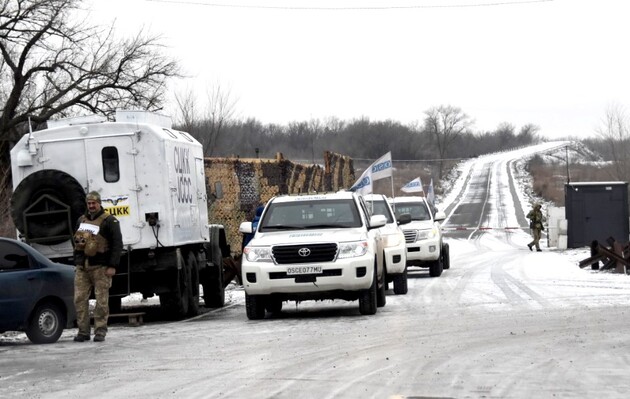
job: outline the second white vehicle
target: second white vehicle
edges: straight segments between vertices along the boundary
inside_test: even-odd
[[[381,194],[369,194],[364,196],[365,200],[373,215],[383,214],[387,219],[387,224],[379,229],[380,230],[383,243],[382,247],[385,263],[387,282],[393,282],[393,289],[395,294],[399,295],[408,293],[407,270],[406,266],[407,262],[405,236],[401,226],[411,222],[411,217],[408,213],[400,214],[396,216],[389,203],[387,197]]]

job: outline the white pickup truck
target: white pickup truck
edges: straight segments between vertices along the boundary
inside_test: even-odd
[[[277,196],[268,202],[254,232],[250,221],[240,224],[240,232],[255,235],[244,249],[242,263],[242,279],[246,296],[246,310],[248,319],[263,319],[268,311],[272,313],[280,312],[284,301],[339,299],[353,301],[358,299],[360,313],[366,315],[376,314],[377,308],[385,305],[385,276],[381,235],[379,229],[387,223],[384,215],[370,216],[364,198],[352,192],[340,192],[329,194]]]

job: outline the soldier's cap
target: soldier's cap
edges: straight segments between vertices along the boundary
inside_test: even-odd
[[[534,208],[541,208],[541,204],[539,203],[535,203],[534,206]]]
[[[86,197],[86,201],[95,201],[99,203],[99,204],[103,203],[101,201],[101,197],[99,193],[95,191],[92,191],[88,193]]]

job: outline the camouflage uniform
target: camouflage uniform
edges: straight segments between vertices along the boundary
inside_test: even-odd
[[[89,298],[93,286],[96,300],[96,306],[94,310],[94,316],[95,334],[107,335],[107,324],[109,313],[109,307],[108,303],[109,295],[109,288],[111,287],[112,277],[105,274],[106,268],[100,265],[91,265],[87,266],[77,265],[76,269],[74,298],[76,311],[79,334],[88,337],[90,336],[90,327]]]
[[[93,287],[96,300],[94,315],[95,334],[102,337],[106,336],[109,311],[109,289],[112,284],[112,276],[105,274],[109,267],[117,269],[119,263],[123,245],[119,222],[114,216],[106,214],[101,207],[94,215],[88,212],[79,219],[75,236],[75,242],[74,261],[76,266],[74,300],[77,316],[78,332],[77,336],[89,339],[90,331],[89,298]],[[98,227],[99,244],[96,253],[90,252],[85,244],[79,243],[82,223]],[[90,192],[88,199],[94,194]],[[100,204],[100,196],[96,195]]]
[[[526,217],[530,220],[530,228],[533,239],[534,240],[527,245],[531,252],[533,246],[535,246],[537,251],[539,252],[541,251],[539,243],[541,237],[541,233],[544,229],[543,224],[545,218],[542,213],[540,204],[535,204],[532,210],[528,213]]]

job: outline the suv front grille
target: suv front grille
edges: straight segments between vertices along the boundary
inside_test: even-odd
[[[406,243],[411,243],[416,242],[417,236],[417,230],[403,230],[404,234]]]
[[[320,262],[331,262],[335,260],[337,253],[337,244],[333,243],[326,243],[324,244],[306,244],[279,246],[272,247],[272,256],[277,264],[294,264]]]

